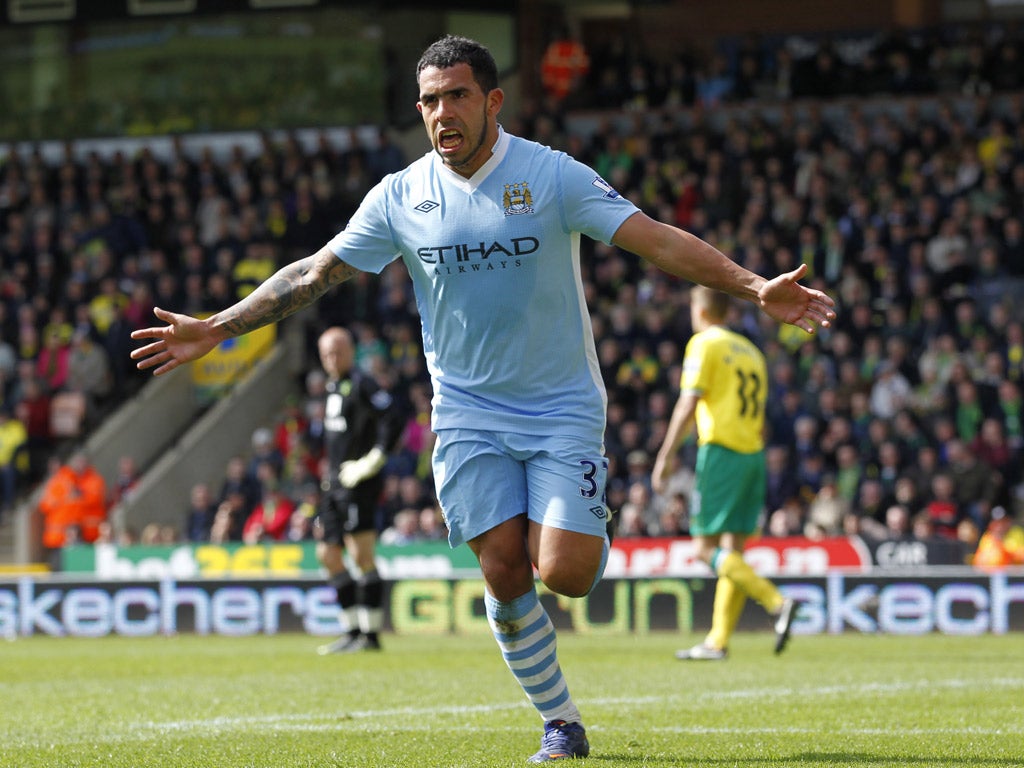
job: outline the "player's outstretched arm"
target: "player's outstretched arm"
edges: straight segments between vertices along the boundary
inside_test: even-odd
[[[131,335],[134,340],[151,340],[148,344],[132,351],[131,356],[140,370],[153,369],[153,373],[158,376],[169,372],[183,364],[202,357],[223,340],[244,334],[263,326],[279,321],[314,302],[329,289],[356,274],[359,270],[341,261],[326,247],[313,255],[284,266],[242,300],[208,318],[200,319],[156,308],[153,313],[167,325],[136,330]]]
[[[668,273],[753,302],[774,319],[793,324],[813,334],[817,327],[829,327],[835,315],[833,300],[822,292],[802,286],[797,282],[806,272],[805,264],[793,271],[768,280],[741,267],[705,241],[683,230],[657,221],[642,213],[635,213],[620,226],[612,240],[615,244],[640,256]]]

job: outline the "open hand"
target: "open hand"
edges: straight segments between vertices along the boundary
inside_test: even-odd
[[[802,286],[797,282],[807,273],[807,264],[802,264],[791,272],[782,274],[766,282],[758,292],[759,303],[763,311],[776,320],[794,325],[810,333],[815,333],[818,327],[828,328],[835,317],[834,302],[832,298],[820,291]]]
[[[158,308],[154,308],[154,314],[168,325],[135,330],[131,334],[132,339],[154,339],[151,343],[132,351],[129,356],[137,362],[137,369],[142,370],[154,368],[153,374],[158,376],[169,372],[183,364],[199,358],[206,354],[225,338],[216,333],[207,322],[190,316],[171,312]]]

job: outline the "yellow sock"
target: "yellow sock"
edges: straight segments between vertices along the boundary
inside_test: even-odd
[[[735,630],[746,603],[747,597],[744,593],[737,589],[735,585],[731,583],[732,589],[732,596],[729,603],[727,620],[729,636],[731,637]],[[730,581],[726,578],[725,581]]]
[[[711,629],[704,642],[709,647],[723,650],[727,648],[746,601],[746,595],[742,593],[730,579],[720,576],[717,580],[715,594]]]
[[[713,558],[718,576],[731,580],[739,590],[759,603],[770,613],[774,614],[782,607],[784,599],[779,591],[771,581],[757,575],[738,552],[722,550]]]

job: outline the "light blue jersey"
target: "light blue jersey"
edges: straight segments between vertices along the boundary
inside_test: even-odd
[[[433,151],[400,172],[386,177],[369,193],[345,230],[332,239],[328,247],[342,260],[361,270],[379,272],[395,258],[402,257],[412,278],[422,325],[424,351],[434,390],[433,429],[457,428],[508,431],[534,435],[567,435],[602,440],[607,399],[600,373],[579,270],[580,233],[607,243],[624,221],[639,210],[614,190],[591,169],[565,154],[501,132],[488,162],[469,180],[450,170]]]

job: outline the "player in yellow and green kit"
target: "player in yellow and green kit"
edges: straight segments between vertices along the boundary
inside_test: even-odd
[[[699,285],[691,290],[691,317],[694,333],[685,350],[679,397],[652,472],[653,490],[662,491],[671,472],[672,458],[695,422],[698,440],[695,487],[691,501],[691,530],[699,557],[711,567],[717,578],[711,631],[700,645],[677,652],[679,660],[725,660],[728,644],[749,595],[775,617],[776,654],[784,650],[798,604],[782,595],[773,583],[755,573],[742,557],[744,541],[755,531],[765,502],[766,478],[763,437],[768,379],[765,357],[749,339],[725,327],[730,299],[726,294]]]

